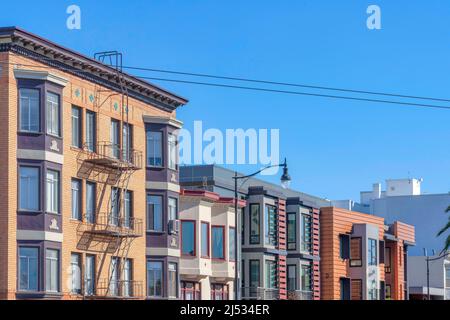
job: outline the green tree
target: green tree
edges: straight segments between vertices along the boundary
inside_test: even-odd
[[[450,231],[450,215],[447,223],[439,232],[437,236],[440,236],[448,231]],[[450,249],[450,233],[445,240],[445,245],[443,251],[446,251]],[[446,210],[445,212],[448,213],[450,212],[450,205]]]

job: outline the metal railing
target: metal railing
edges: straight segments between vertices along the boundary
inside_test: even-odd
[[[100,279],[96,285],[94,284],[93,280],[85,280],[84,295],[89,298],[113,298],[128,299],[139,298],[143,297],[143,281],[127,280],[118,280]]]
[[[88,152],[88,160],[101,162],[105,165],[113,165],[118,166],[122,168],[131,167],[135,169],[142,169],[143,152],[133,149],[126,150],[117,145],[110,142],[99,142],[95,144],[89,143],[85,143],[83,147],[84,151]]]
[[[242,291],[241,296],[242,294],[242,299],[247,300],[278,300],[280,299],[279,290],[278,288],[273,288],[253,287],[242,287],[241,289]]]
[[[96,215],[84,214],[82,223],[85,225],[84,231],[88,231],[92,233],[96,233],[109,234],[119,236],[129,236],[138,237],[142,236],[143,232],[143,223],[142,219],[131,217],[119,217],[114,214],[110,213],[101,213]]]
[[[288,300],[313,300],[313,292],[311,291],[293,290],[289,291],[288,292]]]

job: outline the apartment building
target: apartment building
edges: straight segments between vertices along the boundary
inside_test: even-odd
[[[408,248],[415,245],[415,232],[413,226],[397,221],[390,225],[386,225],[384,218],[367,214],[334,207],[323,207],[320,213],[320,224],[321,228],[320,241],[321,298],[325,300],[404,300],[408,299]]]
[[[178,298],[179,240],[177,233],[178,177],[174,144],[174,130],[182,124],[176,120],[176,109],[185,104],[187,100],[166,90],[121,72],[121,54],[113,52],[101,53],[92,59],[23,30],[14,27],[0,29],[0,118],[2,122],[0,138],[1,160],[0,180],[2,185],[0,216],[0,264],[7,267],[0,268],[0,299],[27,299]]]
[[[180,273],[181,300],[233,300],[235,296],[236,254],[236,231],[234,205],[234,198],[221,197],[217,193],[201,190],[182,190],[180,198],[181,248]],[[239,199],[238,204],[239,209],[245,206],[245,201]]]
[[[240,223],[237,227],[241,240],[238,244],[241,252],[240,271],[241,299],[278,299],[307,300],[320,298],[319,215],[321,206],[329,206],[329,201],[303,193],[292,190],[286,190],[276,185],[255,178],[251,178],[238,185],[238,197],[246,201],[246,206],[238,212]],[[218,194],[223,197],[234,197],[233,171],[214,165],[180,167],[180,183],[182,188],[192,190],[204,190]]]

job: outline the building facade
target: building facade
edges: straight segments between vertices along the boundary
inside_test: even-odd
[[[246,207],[239,212],[241,224],[238,228],[241,240],[239,244],[241,255],[240,268],[241,298],[246,299],[273,299],[316,300],[320,299],[320,266],[319,247],[320,227],[319,218],[321,206],[329,206],[329,201],[303,193],[292,190],[286,190],[276,185],[255,178],[251,178],[238,185],[239,198],[246,200]],[[205,190],[219,194],[226,197],[234,197],[234,172],[224,168],[212,165],[180,167],[180,183],[183,188],[193,190]]]
[[[180,123],[175,120],[177,107],[188,103],[185,99],[165,90],[121,72],[120,65],[108,66],[101,62],[111,58],[120,58],[118,53],[102,53],[94,60],[18,28],[0,28],[0,117],[2,121],[0,143],[2,162],[0,177],[2,187],[0,215],[0,263],[8,268],[0,268],[0,299],[10,299],[153,298],[178,297],[178,289],[170,286],[170,279],[178,276],[179,245],[177,236],[171,236],[169,213],[170,197],[178,199],[177,168],[171,166],[170,161],[176,161],[168,151],[171,142],[170,131]],[[154,202],[153,195],[163,195],[159,202]]]
[[[376,216],[334,207],[321,208],[320,218],[321,232],[320,243],[321,299],[328,300],[408,300],[408,247],[415,245],[414,227],[397,221],[390,225],[385,224],[384,218]]]
[[[234,207],[234,199],[222,197],[215,193],[201,190],[182,190],[180,201],[181,249],[180,274],[181,299],[188,300],[233,300],[235,296],[236,254],[236,231]],[[238,204],[239,209],[245,206],[245,202],[240,200]]]

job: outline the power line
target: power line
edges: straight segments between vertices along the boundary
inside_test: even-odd
[[[217,87],[255,91],[285,94],[308,96],[335,99],[380,103],[408,106],[439,109],[450,109],[450,106],[437,105],[431,104],[418,103],[387,100],[346,96],[314,93],[274,89],[255,87],[251,87],[225,84],[193,81],[173,79],[133,75],[135,77],[140,79],[178,83],[200,85],[213,87]],[[7,64],[49,69],[57,68],[64,71],[68,71],[85,73],[89,73],[91,72],[71,67],[66,68],[61,66],[54,67],[30,65],[5,61],[0,60],[0,64]],[[450,102],[450,99],[431,98],[410,96],[392,94],[376,93],[372,92],[371,94],[388,95],[395,97],[405,97],[418,99]],[[361,91],[347,89],[351,92],[363,93]],[[56,60],[47,59],[50,61],[58,61]],[[299,85],[291,84],[294,86],[301,86]],[[337,91],[341,89],[333,88]],[[257,82],[261,80],[254,80],[255,81]],[[347,90],[346,88],[341,91]],[[246,80],[253,81],[249,79]]]
[[[200,73],[196,73],[177,71],[160,69],[137,67],[127,66],[123,66],[124,69],[147,71],[160,73],[164,73],[209,78],[237,81],[267,84],[286,86],[314,89],[354,93],[385,96],[414,99],[446,102],[450,102],[450,99],[420,96],[406,95],[399,94],[393,93],[370,91],[357,90],[353,89],[340,88],[324,86],[319,86],[304,84],[281,82],[266,80],[251,79],[247,78],[222,76]]]
[[[232,85],[213,83],[192,81],[161,78],[140,76],[136,76],[137,78],[150,80],[172,82],[179,83],[200,85],[218,87],[238,89],[258,91],[267,92],[287,94],[300,95],[318,97],[337,99],[350,100],[355,101],[374,102],[381,103],[402,105],[420,107],[440,109],[450,109],[450,106],[435,105],[409,102],[404,102],[387,100],[366,98],[361,98],[355,97],[324,94],[294,91],[283,90],[263,88]]]

